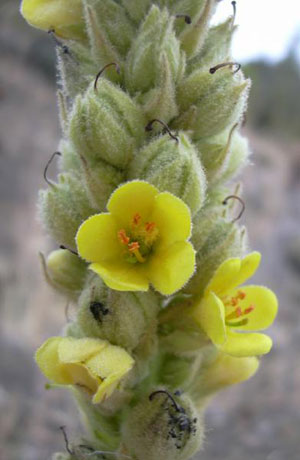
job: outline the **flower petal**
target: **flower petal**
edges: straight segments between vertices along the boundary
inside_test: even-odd
[[[108,345],[108,342],[100,339],[90,338],[82,338],[78,339],[73,337],[65,337],[60,341],[58,352],[60,361],[63,363],[81,363],[89,359],[94,355],[98,353],[102,353],[103,349]]]
[[[261,255],[259,252],[255,251],[245,256],[241,261],[241,265],[239,273],[235,280],[235,283],[233,287],[239,286],[244,283],[244,282],[250,278],[251,278],[258,268],[261,260]]]
[[[63,338],[61,337],[51,337],[38,349],[35,355],[35,359],[39,367],[46,378],[58,384],[71,384],[72,380],[69,375],[65,368],[64,364],[60,362],[58,350],[60,345]]]
[[[119,229],[115,220],[111,215],[104,213],[92,216],[82,223],[78,230],[76,237],[77,248],[80,256],[90,262],[97,262],[114,259],[120,257],[121,251],[120,243],[118,239],[118,231]]]
[[[235,281],[239,273],[241,265],[241,259],[237,258],[231,258],[224,261],[218,268],[213,276],[212,280],[208,285],[205,291],[207,293],[212,291],[219,296],[223,296],[228,290],[228,286],[231,286],[231,288],[238,286]]]
[[[276,316],[278,308],[278,302],[275,294],[267,287],[251,285],[243,287],[232,292],[233,297],[236,293],[241,290],[247,295],[244,299],[239,301],[239,305],[243,311],[251,305],[254,305],[254,310],[247,315],[248,323],[238,329],[245,330],[256,331],[265,329],[272,324]]]
[[[155,254],[147,267],[147,274],[155,289],[164,295],[171,295],[183,286],[193,274],[195,267],[195,252],[191,243],[184,241],[180,241],[168,247],[167,249],[159,251]]]
[[[221,300],[212,292],[209,292],[197,305],[192,308],[192,315],[195,320],[215,345],[222,345],[226,340],[226,329],[224,315],[224,306]]]
[[[179,241],[188,239],[191,232],[191,215],[188,206],[180,199],[168,192],[159,193],[155,198],[155,204],[151,220],[155,222],[159,230],[160,240],[163,245],[169,245]]]
[[[111,262],[95,263],[91,264],[89,268],[100,276],[109,288],[121,291],[147,291],[149,287],[149,283],[143,267],[139,264],[133,265],[120,261],[116,262]]]
[[[263,355],[269,352],[272,346],[272,339],[268,336],[264,334],[256,333],[240,333],[232,331],[227,327],[227,339],[224,345],[219,348],[224,352],[229,354],[233,356],[242,357]]]
[[[125,229],[129,226],[134,215],[138,213],[142,216],[142,218],[147,220],[152,213],[155,196],[160,192],[152,185],[143,181],[131,181],[121,186],[113,192],[107,205],[107,209],[113,215],[120,225],[125,227]]]

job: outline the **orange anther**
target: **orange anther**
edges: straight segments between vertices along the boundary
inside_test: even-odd
[[[246,297],[246,293],[243,291],[238,291],[238,298],[242,300]]]
[[[242,311],[240,307],[237,307],[236,311],[235,309],[236,317],[240,317],[242,315]]]
[[[238,299],[236,297],[232,297],[231,300],[231,304],[232,306],[236,306],[238,303]]]
[[[126,235],[126,231],[123,229],[122,229],[118,232],[118,236],[122,244],[128,245],[128,244],[130,240],[130,238]]]
[[[134,225],[138,225],[140,221],[141,217],[139,213],[136,213],[133,217],[133,223]]]
[[[250,305],[249,307],[244,310],[244,314],[248,314],[252,312],[255,308],[255,307],[254,305]]]
[[[149,232],[149,233],[153,231],[156,225],[155,222],[146,222],[145,227],[146,231]]]
[[[140,246],[138,242],[133,242],[128,245],[129,251],[134,252],[140,248]]]

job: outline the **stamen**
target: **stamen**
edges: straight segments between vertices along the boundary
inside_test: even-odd
[[[232,327],[236,327],[234,328],[246,325],[248,323],[248,319],[246,318],[242,319],[241,321],[237,322],[233,322],[227,321],[225,322],[227,326]]]
[[[242,311],[240,307],[237,307],[232,313],[228,314],[225,318],[226,324],[228,320],[229,321],[233,319],[240,318],[238,317],[242,316]]]
[[[231,4],[233,8],[233,13],[232,24],[234,24],[236,16],[236,1],[232,1]]]
[[[69,446],[68,438],[66,433],[65,426],[60,426],[62,427],[59,427],[63,434],[64,439],[65,443],[65,446],[68,453],[69,453],[72,457],[74,453],[71,450]]]
[[[159,394],[164,394],[169,398],[172,403],[173,406],[177,413],[178,412],[182,412],[183,408],[182,408],[178,405],[173,397],[168,391],[164,390],[157,390],[149,395],[149,400],[152,401],[155,396]]]
[[[97,91],[97,83],[103,72],[110,66],[114,65],[118,74],[120,74],[120,68],[118,64],[114,62],[113,62],[106,65],[100,70],[96,76],[94,83],[94,90]]]
[[[244,310],[244,314],[246,315],[252,312],[255,308],[255,307],[254,305],[250,305],[249,307]]]
[[[238,291],[238,298],[242,300],[246,297],[246,293],[243,291]]]
[[[224,62],[226,63],[221,63],[215,66],[210,68],[209,71],[212,75],[213,74],[218,70],[221,68],[229,66],[229,67],[236,66],[236,68],[233,74],[237,73],[241,68],[241,64],[240,64],[236,62]]]
[[[138,225],[141,219],[141,217],[139,213],[136,213],[133,218],[133,223],[134,225]]]
[[[185,14],[176,14],[175,17],[176,19],[180,18],[184,18],[186,24],[191,24],[192,22],[191,17],[189,15]]]
[[[123,229],[122,229],[118,232],[118,236],[122,244],[127,245],[129,244],[130,240],[130,238],[126,235],[126,231]]]
[[[155,222],[146,222],[145,227],[146,231],[149,233],[150,233],[154,230],[156,226]]]
[[[129,251],[133,253],[138,261],[138,262],[142,263],[145,262],[146,259],[142,256],[139,250],[140,246],[138,242],[133,242],[128,245]]]
[[[229,199],[235,199],[239,201],[242,205],[242,208],[240,212],[237,217],[233,220],[232,219],[232,223],[233,223],[240,219],[244,212],[246,207],[244,202],[241,198],[236,195],[231,195],[227,197],[226,197],[222,203],[224,205],[226,205]]]
[[[128,245],[129,249],[129,251],[133,252],[137,250],[139,250],[140,246],[138,242],[133,242]]]
[[[171,138],[175,140],[178,144],[179,140],[179,138],[172,133],[169,128],[167,124],[161,120],[159,119],[153,119],[146,125],[145,130],[146,131],[152,131],[153,127],[153,123],[157,122],[164,126],[164,127]]]
[[[60,245],[59,247],[60,249],[67,250],[73,254],[77,256],[78,256],[78,253],[70,248],[67,247],[63,245]]]
[[[48,169],[53,160],[55,156],[61,156],[61,153],[57,151],[52,154],[45,167],[43,174],[44,179],[47,183],[49,185],[52,187],[55,186],[54,182],[48,179],[47,175]]]

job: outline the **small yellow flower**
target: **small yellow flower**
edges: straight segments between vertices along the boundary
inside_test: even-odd
[[[81,39],[85,38],[85,34],[82,5],[82,0],[23,0],[21,6],[21,13],[30,25],[46,31],[53,29],[58,36],[68,39]]]
[[[120,381],[130,370],[133,366],[134,362],[130,355],[123,349],[119,347],[111,345],[107,341],[91,338],[84,338],[78,339],[70,337],[52,337],[45,342],[36,352],[36,362],[45,376],[51,381],[57,384],[64,385],[74,385],[83,389],[92,396],[93,403],[100,403],[110,396],[118,385]]]
[[[253,285],[237,287],[253,275],[259,266],[261,255],[257,252],[253,252],[243,259],[235,258],[229,259],[220,265],[206,289],[203,297],[191,310],[192,316],[216,346],[224,352],[232,356],[243,357],[261,355],[269,352],[272,345],[272,339],[266,335],[255,332],[245,333],[249,331],[260,331],[270,326],[276,316],[278,306],[277,299],[274,293],[266,287]]]
[[[90,269],[96,272],[110,288],[122,291],[147,291],[151,282],[156,290],[165,295],[170,295],[182,287],[194,272],[195,260],[195,254],[192,244],[187,241],[191,232],[191,218],[189,209],[182,200],[167,192],[160,193],[156,188],[147,182],[139,181],[132,181],[118,188],[112,195],[107,206],[109,212],[95,215],[86,220],[79,228],[76,239],[79,255],[91,263]]]

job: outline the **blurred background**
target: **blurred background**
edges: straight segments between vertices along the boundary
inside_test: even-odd
[[[234,41],[234,55],[253,82],[245,132],[249,136],[253,151],[252,162],[242,176],[246,209],[243,219],[248,228],[251,246],[263,253],[263,261],[255,280],[275,290],[280,300],[279,317],[270,331],[275,343],[272,352],[265,358],[255,378],[218,395],[208,409],[206,419],[207,430],[204,450],[199,457],[204,460],[300,460],[300,362],[300,232],[300,13],[298,0],[279,2],[272,0],[237,0],[237,21],[240,26]],[[33,361],[34,350],[49,336],[59,334],[65,322],[65,301],[51,290],[43,280],[37,251],[48,252],[53,244],[45,235],[36,217],[36,201],[38,189],[44,186],[43,169],[51,153],[56,150],[60,135],[55,93],[55,52],[53,43],[48,35],[28,27],[18,13],[19,2],[15,0],[0,0],[0,173],[1,205],[0,256],[0,350],[0,460],[47,460],[53,451],[65,449],[59,426],[66,425],[71,439],[79,429],[75,407],[64,390],[44,391],[44,381]],[[214,23],[232,13],[230,0],[222,0]]]

